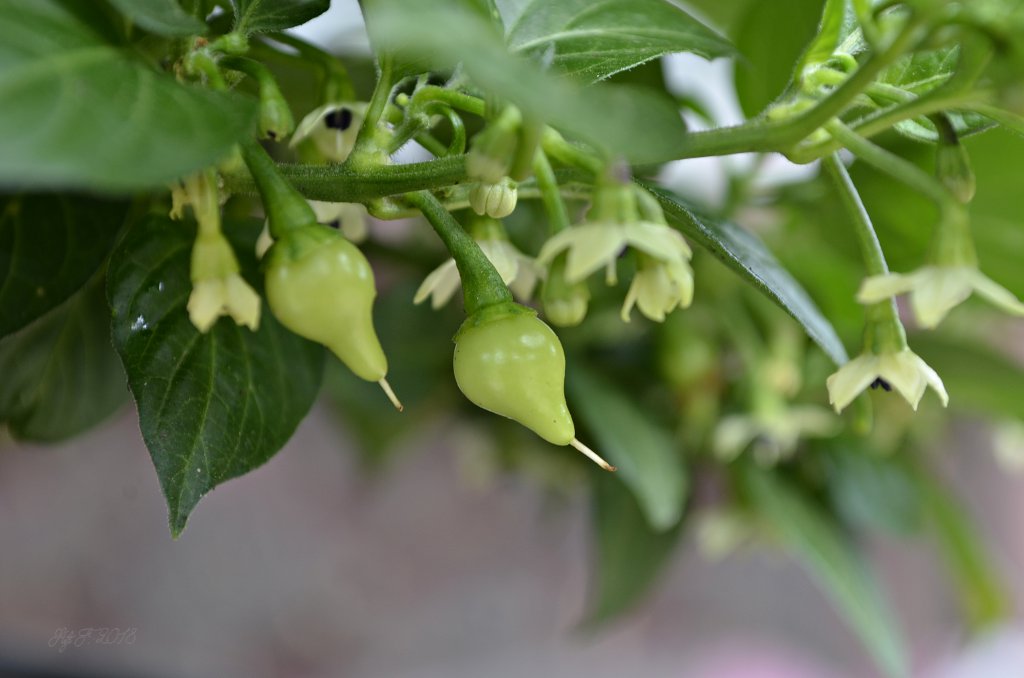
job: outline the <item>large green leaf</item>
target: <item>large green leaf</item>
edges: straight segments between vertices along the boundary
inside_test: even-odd
[[[510,55],[495,32],[493,25],[476,12],[461,6],[453,0],[435,0],[429,3],[407,3],[400,0],[380,0],[368,6],[368,23],[373,39],[384,48],[401,52],[404,58],[420,57],[435,68],[442,69],[462,63],[466,73],[479,87],[520,107],[526,115],[547,122],[570,134],[637,163],[658,163],[680,156],[685,128],[675,104],[663,93],[643,88],[600,84],[585,88],[569,79],[544,72],[525,57]]]
[[[770,473],[748,465],[739,470],[741,485],[752,509],[805,567],[829,596],[861,639],[886,676],[900,677],[909,675],[905,650],[892,613],[886,604],[877,585],[851,545],[833,522],[787,484]]]
[[[80,187],[117,191],[157,187],[179,176],[222,159],[234,145],[253,130],[257,112],[256,100],[239,95],[208,91],[178,83],[170,76],[156,71],[105,42],[54,0],[0,0],[0,100],[0,136],[4,139],[0,162],[0,187]]]
[[[692,52],[708,58],[728,55],[733,51],[728,41],[678,7],[664,0],[633,0],[627,3],[616,0],[533,0],[522,12],[508,31],[509,46],[514,51],[531,55],[587,82],[594,82],[667,54],[682,52]]]
[[[60,304],[73,294],[94,274],[108,255],[126,214],[126,204],[76,196],[40,194],[21,196],[0,196],[0,338],[19,329]]]
[[[108,273],[108,292],[113,313],[113,337],[138,408],[141,431],[152,456],[168,505],[171,533],[178,535],[201,497],[217,485],[260,466],[282,447],[311,407],[319,389],[323,365],[323,349],[284,330],[264,305],[259,329],[255,333],[222,317],[207,334],[201,334],[191,325],[185,308],[191,289],[189,274],[191,246],[196,231],[194,223],[179,223],[153,216],[131,228],[113,254]],[[257,220],[227,223],[225,230],[234,244],[247,279],[259,289],[253,246],[261,225]]]
[[[5,423],[16,438],[40,441],[56,441],[82,432],[113,413],[128,398],[124,374],[110,340],[110,315],[103,292],[103,278],[99,275],[64,304],[18,332],[0,340],[0,422]]]
[[[782,3],[754,2],[749,7],[739,26],[736,38],[736,45],[742,57],[737,63],[734,72],[736,92],[743,111],[749,117],[755,116],[782,94],[794,75],[794,64],[814,35],[822,9],[822,0],[788,0]]]
[[[653,193],[662,205],[669,223],[721,260],[731,269],[774,301],[800,323],[808,335],[837,364],[841,365],[849,359],[844,347],[833,326],[822,314],[807,293],[778,262],[761,241],[753,234],[732,223],[697,215],[684,200],[667,190],[642,182],[638,182]]]
[[[246,34],[272,32],[303,24],[325,12],[330,7],[330,0],[230,0],[235,12],[235,30]]]
[[[177,0],[109,0],[128,20],[146,30],[159,35],[171,37],[203,34],[206,30],[206,24],[184,11]]]
[[[595,481],[592,520],[594,539],[594,559],[589,608],[582,625],[586,628],[598,627],[627,611],[642,600],[655,584],[659,574],[668,563],[681,534],[681,522],[668,531],[655,531],[635,498],[613,478],[600,477]]]
[[[605,381],[578,363],[567,374],[567,387],[573,403],[573,409],[589,431],[595,436],[594,445],[607,460],[618,468],[617,474],[634,494],[651,528],[657,531],[667,530],[678,523],[683,511],[689,484],[680,446],[670,433],[652,421],[630,400]]]

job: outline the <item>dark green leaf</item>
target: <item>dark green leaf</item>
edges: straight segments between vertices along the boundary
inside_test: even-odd
[[[822,0],[789,0],[781,3],[753,2],[740,23],[736,39],[736,46],[743,58],[737,62],[734,73],[736,90],[743,111],[749,117],[757,115],[783,93],[793,76],[796,61],[814,35],[822,12]]]
[[[680,536],[682,523],[665,532],[653,530],[635,498],[612,478],[599,476],[594,484],[593,527],[595,551],[589,610],[583,623],[584,628],[599,627],[633,607],[653,588],[659,574],[669,561]]]
[[[0,337],[22,328],[66,300],[92,277],[108,255],[125,216],[127,204],[90,198],[50,194],[22,196],[0,196]]]
[[[531,55],[587,82],[594,82],[667,54],[682,52],[692,52],[709,59],[733,52],[729,42],[678,7],[664,0],[633,0],[627,4],[617,0],[532,0],[508,31],[508,42],[513,51]]]
[[[130,229],[110,260],[108,291],[114,315],[113,336],[138,407],[141,431],[152,457],[168,504],[172,534],[179,535],[200,498],[217,485],[260,466],[282,447],[311,407],[319,389],[323,365],[323,349],[290,333],[275,320],[264,303],[259,330],[255,333],[222,317],[207,334],[200,334],[190,323],[185,307],[191,290],[189,271],[191,247],[195,232],[195,223],[179,223],[153,216]],[[235,247],[246,278],[260,290],[252,251],[261,222],[246,221],[227,224],[225,230]]]
[[[495,35],[493,26],[478,14],[461,7],[452,0],[410,4],[395,0],[382,0],[373,5],[368,21],[375,40],[385,48],[399,51],[404,55],[423,57],[437,69],[450,68],[461,61],[467,74],[478,86],[519,106],[527,116],[546,121],[564,131],[637,163],[656,163],[678,157],[686,130],[676,106],[662,93],[641,88],[601,84],[585,88],[568,79],[543,72],[527,59],[510,55]]]
[[[273,32],[303,24],[324,13],[330,7],[330,0],[230,0],[235,12],[235,31],[247,34]]]
[[[618,468],[617,475],[634,493],[651,528],[657,531],[667,530],[678,523],[683,511],[688,489],[688,480],[680,445],[671,434],[652,421],[631,401],[609,384],[580,364],[575,364],[567,373],[567,386],[576,414],[594,436],[593,446],[612,464]]]
[[[142,28],[158,35],[171,37],[203,34],[206,30],[206,24],[185,12],[177,0],[109,0],[113,5],[128,19]]]
[[[108,45],[53,0],[0,0],[0,100],[0,136],[5,140],[0,159],[0,187],[81,187],[114,191],[159,187],[183,174],[222,159],[237,142],[252,132],[257,112],[257,101],[243,96],[185,86]]]
[[[103,291],[103,279],[100,275],[65,303],[17,333],[0,340],[0,423],[5,423],[16,438],[48,442],[60,440],[82,432],[112,414],[128,398],[124,374],[110,339],[110,314]]]
[[[638,182],[656,195],[662,206],[669,223],[721,260],[732,270],[765,294],[801,324],[807,334],[838,366],[849,360],[844,346],[831,324],[821,313],[807,293],[778,262],[756,236],[734,224],[697,215],[685,201],[667,190]]]
[[[992,627],[999,622],[1006,620],[1012,611],[1012,600],[993,564],[990,555],[981,538],[981,530],[971,519],[965,508],[943,489],[929,479],[922,479],[922,492],[923,506],[933,528],[939,549],[954,581],[962,606],[970,624],[976,630]]]
[[[792,554],[801,561],[822,588],[831,598],[886,675],[892,677],[909,676],[905,650],[892,613],[886,604],[877,585],[852,546],[834,524],[796,491],[770,473],[748,465],[740,470],[741,484],[752,509],[772,530]]]

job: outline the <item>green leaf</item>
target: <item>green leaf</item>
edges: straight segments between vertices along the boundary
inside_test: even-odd
[[[177,0],[110,0],[117,10],[133,23],[150,32],[163,36],[172,37],[205,34],[207,26],[203,22],[184,11]]]
[[[743,112],[749,117],[757,115],[782,94],[794,76],[794,65],[814,35],[822,12],[822,0],[789,0],[781,3],[755,2],[750,5],[738,28],[736,45],[743,58],[737,62],[734,72],[736,92]]]
[[[22,328],[66,300],[94,275],[108,255],[126,214],[127,204],[77,196],[45,194],[22,196],[0,196],[0,337]]]
[[[595,374],[577,363],[568,371],[566,384],[573,403],[573,410],[595,438],[593,445],[603,457],[618,468],[617,475],[633,492],[651,528],[657,531],[667,530],[678,523],[682,515],[688,489],[688,480],[680,445],[671,434],[649,419],[633,402]]]
[[[997,573],[990,555],[981,538],[982,531],[971,519],[965,508],[959,505],[955,498],[933,481],[922,478],[922,503],[933,529],[939,550],[954,581],[961,604],[971,626],[976,630],[989,628],[1008,618],[1012,612],[1012,599],[1003,582]]]
[[[252,132],[257,114],[257,101],[241,95],[209,91],[180,84],[168,75],[159,73],[106,43],[53,0],[0,0],[0,99],[0,136],[5,140],[0,159],[0,187],[73,187],[118,191],[158,187],[186,173],[222,159],[236,143]]]
[[[748,465],[740,469],[739,479],[753,511],[767,524],[792,554],[800,560],[838,608],[865,645],[885,675],[892,677],[909,676],[906,653],[892,613],[888,608],[877,585],[851,545],[835,524],[796,491],[770,473]]]
[[[815,0],[814,4],[820,8],[820,20],[816,35],[800,59],[797,69],[797,73],[801,73],[808,67],[826,62],[836,51],[842,40],[857,28],[856,14],[849,0],[825,0],[823,7],[822,0]]]
[[[110,315],[103,292],[103,277],[98,276],[65,303],[18,332],[0,341],[0,423],[5,423],[16,438],[49,442],[64,439],[84,431],[112,414],[128,398],[124,374],[110,339]]]
[[[230,0],[235,12],[235,31],[247,34],[273,32],[303,24],[326,12],[330,5],[330,0]]]
[[[587,629],[595,629],[627,611],[641,601],[656,583],[658,575],[668,563],[681,534],[681,522],[668,531],[654,531],[635,497],[628,492],[613,478],[600,476],[595,480],[592,520],[595,549],[589,609],[581,626]]]
[[[420,57],[437,69],[450,68],[461,62],[467,75],[480,87],[520,107],[526,116],[543,121],[608,151],[640,164],[654,164],[680,156],[685,128],[676,105],[663,93],[642,88],[601,84],[583,87],[569,79],[541,71],[537,65],[524,57],[510,55],[496,36],[493,26],[486,19],[450,0],[411,4],[396,0],[381,0],[368,6],[368,22],[373,39],[384,48],[402,53],[403,57]]]
[[[108,276],[108,292],[114,315],[112,334],[138,408],[141,431],[152,456],[168,505],[171,531],[176,537],[184,528],[189,514],[204,494],[222,482],[259,467],[284,445],[309,410],[320,388],[324,349],[289,332],[276,321],[264,303],[258,332],[237,326],[230,318],[221,318],[207,334],[200,334],[189,321],[186,305],[191,289],[189,273],[191,248],[196,230],[194,222],[180,223],[153,216],[130,229],[112,256]],[[260,289],[252,247],[263,224],[251,220],[226,223],[225,231],[234,246],[247,280]]]
[[[830,499],[837,513],[846,524],[858,529],[868,529],[906,535],[919,531],[923,525],[920,493],[915,479],[899,455],[882,456],[869,444],[847,441],[836,441],[823,444],[813,455],[822,463]]]
[[[664,189],[637,181],[657,197],[663,208],[668,222],[722,261],[732,270],[771,299],[798,321],[812,340],[839,366],[849,360],[844,347],[833,326],[821,313],[808,294],[779,263],[755,235],[732,223],[697,215],[683,199]]]
[[[508,31],[508,43],[513,52],[528,54],[586,82],[595,82],[662,56],[673,53],[691,52],[710,59],[731,54],[733,49],[728,41],[678,7],[664,0],[633,0],[626,4],[619,0],[532,0]]]

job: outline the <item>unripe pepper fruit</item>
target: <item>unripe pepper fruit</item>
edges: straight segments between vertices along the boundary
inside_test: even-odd
[[[265,288],[269,305],[276,318],[294,333],[325,345],[354,373],[362,379],[378,382],[387,374],[387,361],[373,327],[372,307],[376,292],[372,269],[363,254],[345,238],[330,228],[316,223],[287,233],[271,247],[266,256]]]

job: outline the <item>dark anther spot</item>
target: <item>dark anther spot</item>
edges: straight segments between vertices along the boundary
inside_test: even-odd
[[[880,388],[887,392],[891,392],[892,386],[886,381],[881,378],[877,378],[871,383],[870,387],[873,389],[877,389]]]
[[[325,123],[328,128],[343,131],[347,130],[351,126],[353,119],[352,111],[346,107],[343,107],[330,112],[325,118]]]
[[[340,229],[341,225],[341,221],[340,219],[336,219],[327,223],[326,225],[332,228],[336,229]]]

